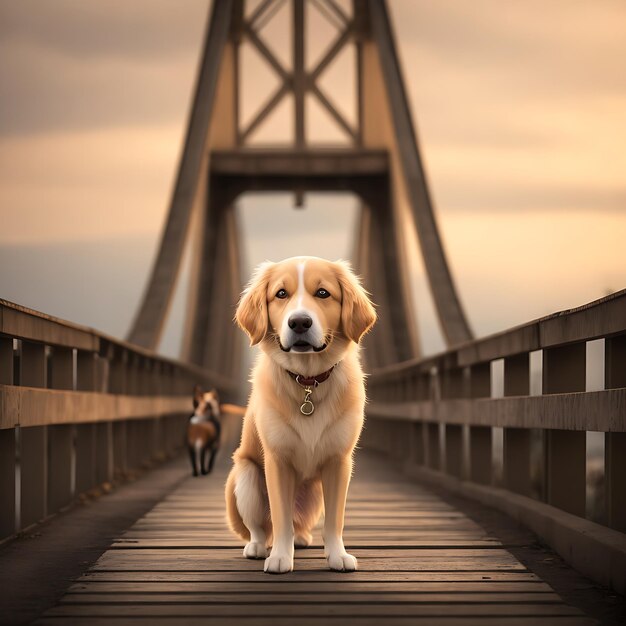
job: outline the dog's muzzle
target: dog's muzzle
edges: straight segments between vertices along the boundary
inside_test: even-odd
[[[313,318],[307,313],[303,311],[299,311],[291,314],[287,321],[287,328],[285,333],[286,337],[280,337],[279,342],[280,348],[285,352],[295,352],[299,353],[316,352],[322,352],[327,346],[324,336],[320,337],[320,331],[315,328]]]

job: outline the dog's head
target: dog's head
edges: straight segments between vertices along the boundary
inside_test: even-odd
[[[215,417],[219,417],[220,413],[220,408],[218,392],[214,389],[208,392],[204,392],[202,388],[197,384],[194,389],[193,398],[194,415],[198,417],[208,418],[212,416]]]
[[[358,343],[376,321],[376,314],[367,294],[347,263],[342,261],[332,262],[313,257],[296,257],[277,263],[265,263],[259,266],[240,300],[236,315],[237,324],[250,336],[251,345],[260,344],[263,350],[284,363],[293,365],[295,357],[300,364],[304,359],[308,364],[315,355],[324,356],[321,361],[337,362],[350,343]]]

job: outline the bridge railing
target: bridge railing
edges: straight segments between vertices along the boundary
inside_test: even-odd
[[[533,528],[541,536],[580,565],[581,558],[588,574],[625,592],[626,581],[626,507],[626,289],[579,308],[563,311],[482,339],[476,340],[432,357],[407,362],[373,371],[368,383],[370,401],[362,445],[382,451],[401,461],[412,473],[505,510]],[[587,431],[604,433],[604,526],[586,520],[587,469]],[[604,389],[587,392],[587,380],[592,371],[604,367]],[[600,339],[604,345],[604,358],[595,363],[588,359],[588,343]],[[609,549],[609,544],[620,548],[617,554]]]
[[[0,299],[0,540],[26,528],[69,504],[80,494],[123,477],[142,467],[167,458],[183,445],[184,424],[191,410],[191,394],[195,384],[218,388],[225,396],[235,391],[233,382],[201,368],[174,360],[87,328],[37,312]]]

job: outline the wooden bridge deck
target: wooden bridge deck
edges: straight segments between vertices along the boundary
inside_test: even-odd
[[[263,562],[243,559],[240,543],[233,539],[224,522],[223,486],[227,469],[223,462],[211,477],[188,479],[132,526],[105,552],[92,568],[71,586],[59,605],[40,618],[37,624],[196,624],[205,623],[261,625],[366,624],[481,624],[516,625],[542,623],[580,626],[596,622],[564,602],[551,587],[523,565],[496,538],[489,536],[478,524],[424,488],[401,479],[378,458],[359,451],[356,473],[350,491],[345,536],[347,548],[359,558],[359,572],[347,574],[329,572],[323,557],[320,532],[315,533],[315,546],[296,552],[295,572],[278,577],[262,573]]]

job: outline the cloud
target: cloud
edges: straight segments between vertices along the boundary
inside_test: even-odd
[[[89,64],[102,58],[141,59],[147,63],[158,63],[174,58],[198,54],[198,36],[203,31],[210,4],[210,0],[185,0],[183,4],[169,0],[104,0],[85,2],[81,0],[55,0],[51,2],[36,0],[1,0],[0,5],[0,39],[5,43],[22,43],[37,49],[59,54]]]
[[[26,1],[0,4],[0,77],[3,105],[0,109],[0,135],[17,135],[58,130],[183,122],[189,107],[206,20],[206,2],[185,2],[185,10],[177,10],[173,2],[72,2],[65,0],[51,3]]]
[[[105,236],[123,236],[132,233],[152,234],[156,237],[163,225],[175,175],[182,138],[182,128],[178,125],[147,127],[122,127],[4,138],[0,140],[0,221],[4,227],[0,231],[0,243],[64,240],[89,240]]]
[[[453,0],[394,0],[389,3],[402,55],[409,70],[413,64],[425,71],[434,64],[454,67],[459,76],[489,78],[493,88],[486,96],[506,89],[525,96],[569,97],[583,90],[610,93],[626,93],[626,78],[622,61],[626,36],[626,6],[619,0],[598,0],[592,3],[582,0],[553,0],[548,3],[538,0],[512,0],[504,3],[493,0],[479,0],[470,3]]]

